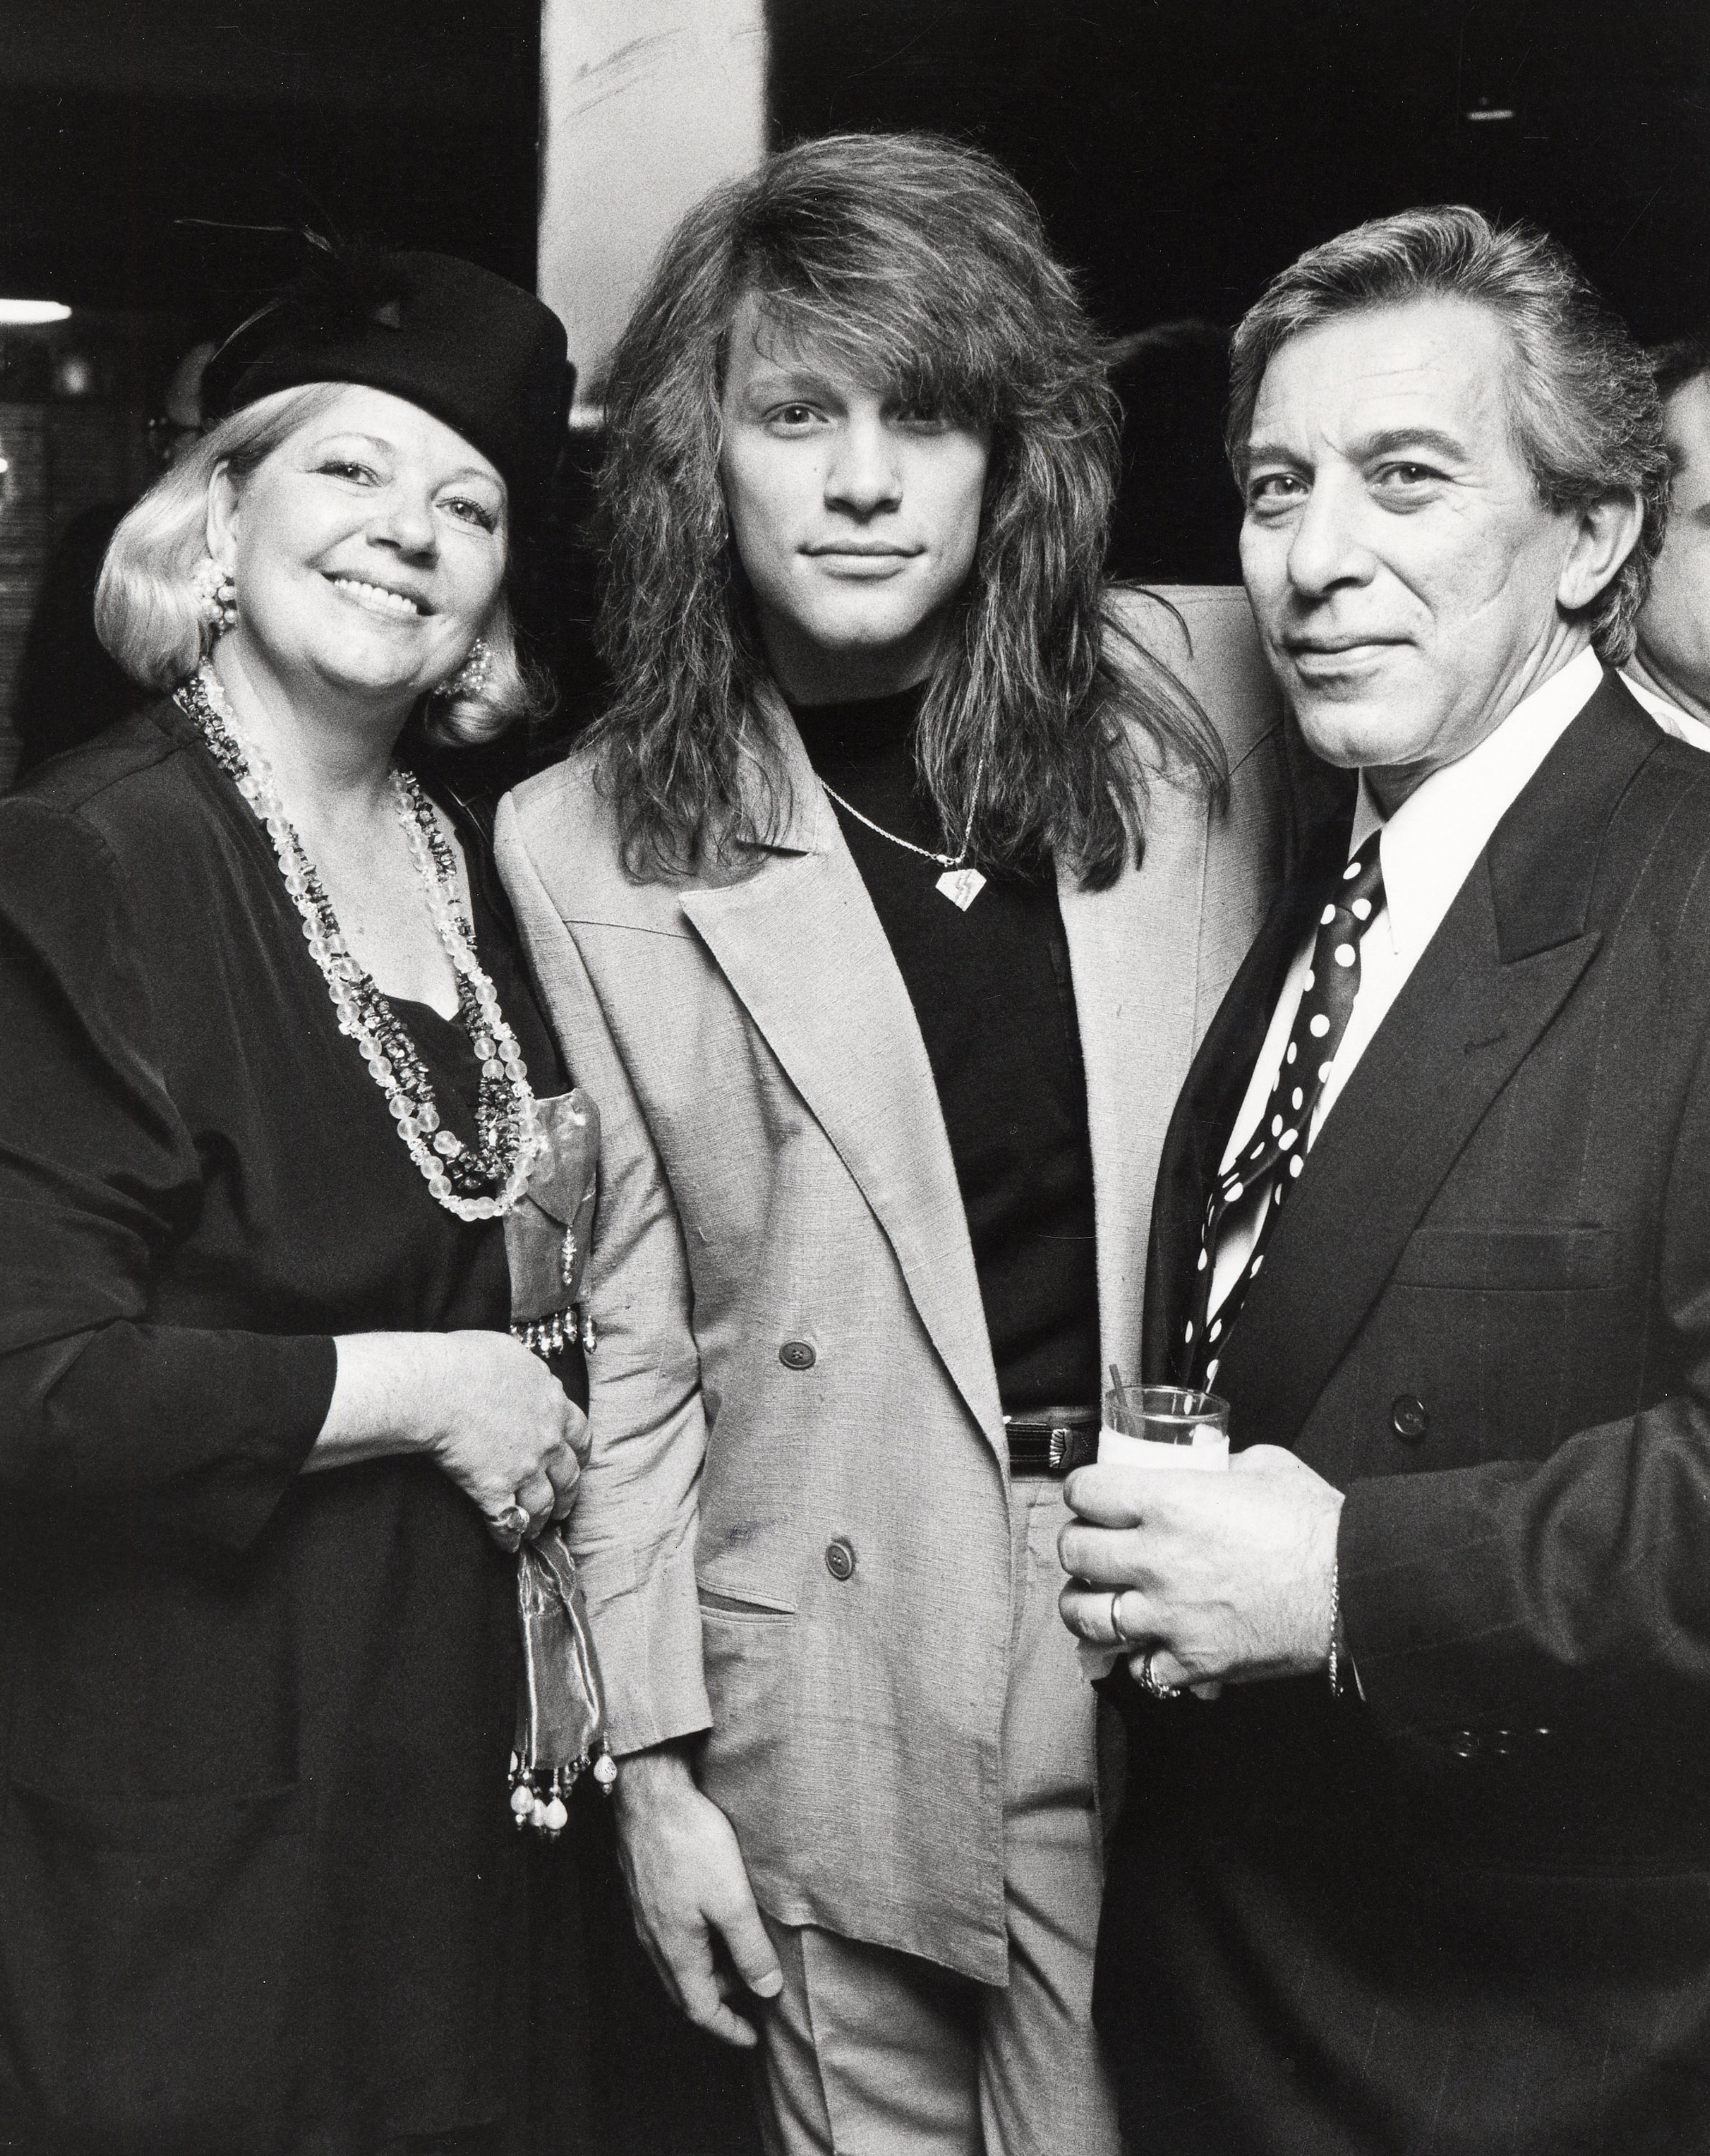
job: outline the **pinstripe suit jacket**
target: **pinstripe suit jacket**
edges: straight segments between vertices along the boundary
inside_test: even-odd
[[[1325,1122],[1233,1329],[1219,1374],[1236,1443],[1286,1445],[1347,1494],[1339,1538],[1343,1605],[1365,1697],[1333,1702],[1321,1677],[1232,1686],[1213,1709],[1128,1707],[1148,1768],[1119,1830],[1101,1937],[1098,2007],[1136,2146],[1177,2156],[1612,2156],[1710,2148],[1710,758],[1662,733],[1610,675],[1504,816]],[[1288,964],[1318,906],[1309,875],[1282,896],[1201,1050],[1173,1122],[1160,1176],[1146,1325],[1149,1372],[1168,1373],[1190,1293],[1204,1202]]]
[[[603,1121],[602,1187],[591,1271],[593,1451],[573,1520],[619,1753],[708,1729],[699,1778],[735,1825],[759,1899],[775,1916],[919,1953],[991,1982],[1004,1979],[1000,1747],[1012,1593],[1008,1481],[999,1397],[963,1208],[930,1068],[909,998],[866,890],[786,719],[793,804],[786,829],[744,880],[635,884],[620,866],[611,809],[577,757],[524,785],[500,809],[498,855],[550,1014]],[[1240,590],[1175,593],[1192,644],[1162,607],[1146,609],[1155,648],[1195,689],[1226,739],[1234,780],[1226,815],[1160,773],[1154,783],[1144,864],[1102,894],[1061,886],[1089,1090],[1103,1356],[1136,1361],[1150,1199],[1165,1126],[1194,1050],[1291,859],[1296,821],[1280,716]],[[825,1562],[833,1541],[853,1555],[847,1578]]]

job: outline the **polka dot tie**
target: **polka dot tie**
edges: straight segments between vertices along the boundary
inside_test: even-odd
[[[1377,831],[1340,870],[1323,902],[1299,1007],[1269,1100],[1247,1147],[1215,1184],[1207,1204],[1193,1305],[1184,1341],[1189,1383],[1209,1389],[1215,1382],[1223,1343],[1262,1265],[1268,1240],[1283,1204],[1303,1170],[1311,1122],[1349,1022],[1360,980],[1360,938],[1384,904]],[[1264,1204],[1253,1248],[1214,1316],[1208,1310],[1218,1244],[1226,1214],[1239,1204]]]

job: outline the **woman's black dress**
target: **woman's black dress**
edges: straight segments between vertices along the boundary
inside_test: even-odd
[[[264,832],[179,711],[159,705],[55,764],[0,805],[0,2147],[341,2156],[440,2134],[509,2147],[524,2098],[522,1853],[504,1797],[516,1671],[514,1572],[466,1496],[431,1462],[412,1457],[300,1476],[330,1401],[336,1333],[504,1327],[509,1306],[501,1225],[462,1223],[433,1201],[353,1042],[342,1035]],[[467,832],[479,947],[539,1093],[564,1085],[478,846]],[[401,1007],[454,1128],[472,1137],[475,1066],[463,1030],[412,1004]]]

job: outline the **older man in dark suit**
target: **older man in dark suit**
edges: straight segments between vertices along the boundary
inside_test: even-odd
[[[1166,1142],[1155,1215],[1146,1312],[1147,1373],[1225,1395],[1236,1453],[1227,1478],[1097,1466],[1073,1479],[1065,1614],[1086,1637],[1128,1650],[1127,1710],[1139,1766],[1112,1871],[1100,1945],[1098,2020],[1122,2077],[1126,2136],[1149,2156],[1539,2156],[1710,2147],[1710,760],[1656,729],[1616,676],[1661,532],[1667,483],[1655,396],[1641,357],[1552,242],[1451,208],[1385,218],[1316,249],[1276,281],[1236,333],[1231,444],[1246,499],[1243,565],[1262,639],[1312,747],[1359,776],[1356,801],[1274,910],[1198,1055]]]

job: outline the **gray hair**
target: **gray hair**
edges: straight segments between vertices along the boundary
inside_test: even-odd
[[[116,662],[143,685],[168,692],[179,685],[212,648],[214,636],[192,579],[207,552],[206,526],[209,486],[222,465],[240,485],[277,449],[331,405],[346,384],[316,382],[277,392],[243,407],[215,425],[146,491],[118,525],[103,563],[95,597],[95,623],[100,640]],[[537,715],[545,702],[540,687],[520,660],[509,602],[503,591],[481,633],[491,655],[484,681],[475,695],[433,695],[428,706],[428,733],[449,743],[471,745],[494,739],[517,719]]]
[[[1306,330],[1347,314],[1431,297],[1458,298],[1489,309],[1503,323],[1518,360],[1504,380],[1513,439],[1544,507],[1554,512],[1582,510],[1619,493],[1636,495],[1644,511],[1639,537],[1618,572],[1583,612],[1600,656],[1615,665],[1626,660],[1666,526],[1670,481],[1657,394],[1650,365],[1624,323],[1600,299],[1564,248],[1528,223],[1496,226],[1473,208],[1456,205],[1416,209],[1369,222],[1310,249],[1270,284],[1234,331],[1226,449],[1238,480],[1244,478],[1247,444],[1262,378],[1274,354]]]

